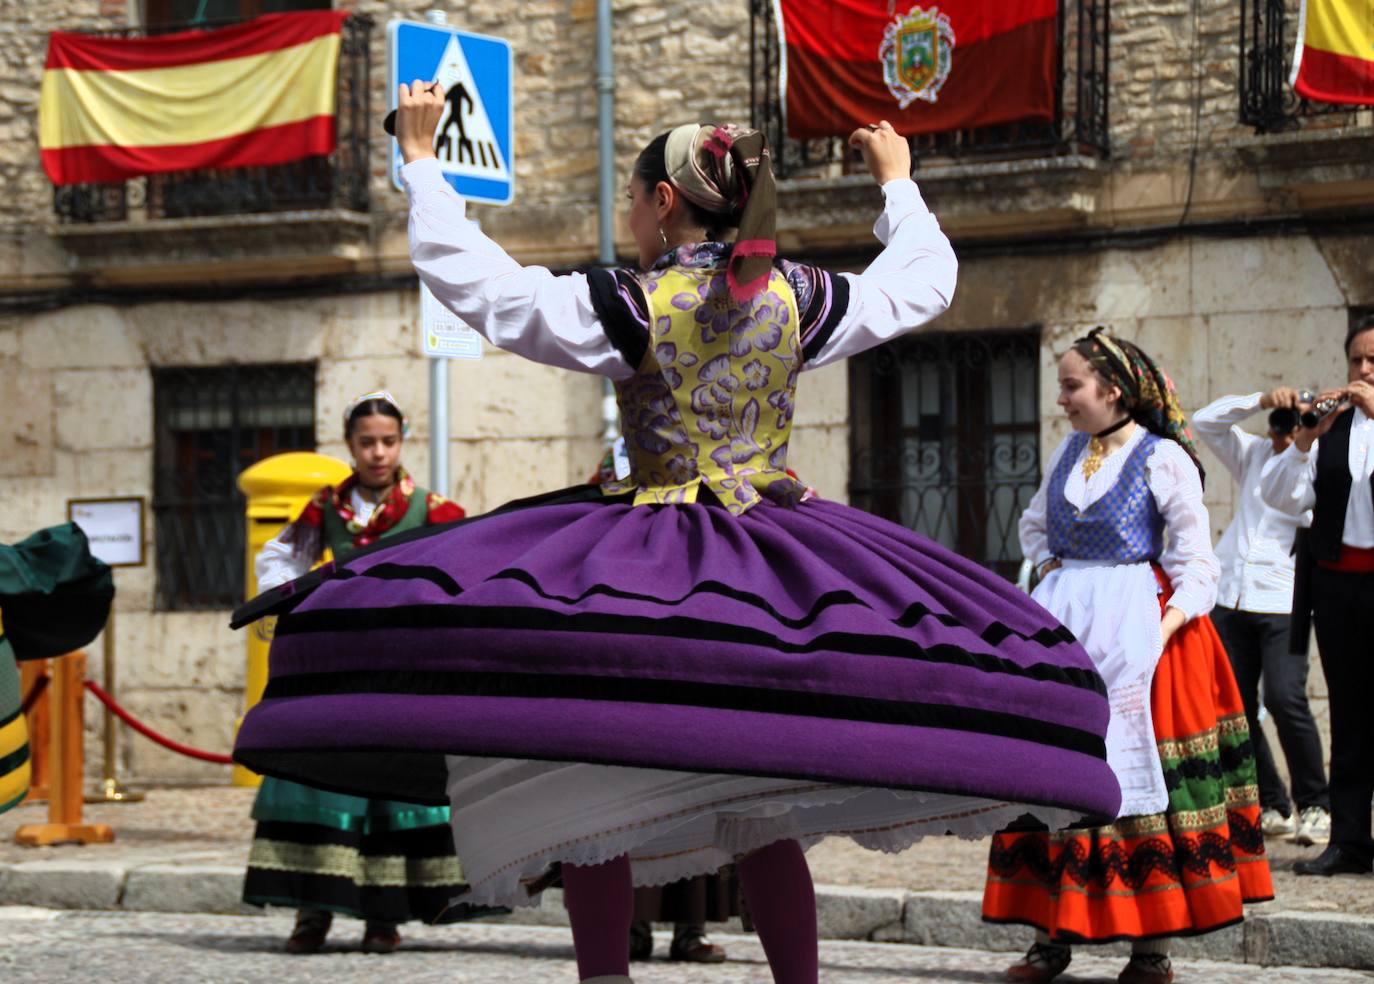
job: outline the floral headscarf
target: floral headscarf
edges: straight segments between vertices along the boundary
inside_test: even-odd
[[[1121,389],[1125,406],[1132,419],[1156,436],[1175,441],[1185,450],[1197,468],[1201,479],[1205,482],[1205,473],[1172,380],[1149,355],[1133,343],[1113,336],[1105,327],[1100,326],[1073,343],[1073,349],[1088,361],[1103,380]]]

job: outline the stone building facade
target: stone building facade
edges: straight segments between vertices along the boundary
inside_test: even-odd
[[[1283,383],[1331,385],[1344,379],[1339,346],[1352,314],[1374,308],[1374,131],[1368,111],[1295,117],[1278,133],[1241,122],[1240,0],[1118,0],[1110,6],[1106,154],[1072,138],[1045,152],[934,149],[920,159],[916,179],[960,252],[961,280],[953,308],[930,330],[942,343],[804,375],[791,465],[826,495],[892,514],[960,544],[959,524],[1002,565],[1014,565],[1014,516],[1065,429],[1057,413],[1054,358],[1074,336],[1101,322],[1138,341],[1171,369],[1187,406]],[[114,221],[60,222],[38,156],[35,106],[50,30],[108,30],[143,24],[150,6],[139,0],[0,1],[0,398],[10,425],[0,429],[0,536],[9,542],[66,516],[66,499],[137,494],[158,501],[157,471],[186,465],[164,461],[155,403],[172,370],[303,366],[317,450],[344,457],[338,417],[350,396],[384,385],[406,402],[413,425],[404,460],[419,477],[428,475],[427,365],[418,348],[417,287],[405,253],[405,204],[384,171],[389,141],[370,125],[368,206],[149,218],[135,205]],[[510,39],[515,52],[516,200],[510,207],[473,207],[485,230],[522,261],[564,270],[592,266],[598,253],[594,0],[456,0],[445,8],[451,25]],[[482,361],[451,364],[449,493],[475,514],[522,494],[585,480],[600,454],[600,382],[488,349]],[[772,5],[744,0],[614,0],[616,174],[624,181],[638,149],[657,132],[686,119],[747,119],[762,101],[757,36]],[[205,748],[227,749],[242,697],[244,641],[226,628],[226,609],[179,606],[160,581],[170,547],[149,524],[150,565],[118,571],[120,698],[157,729]],[[870,230],[882,196],[838,158],[790,166],[780,185],[783,254],[857,271],[878,251]],[[431,0],[335,3],[375,22],[366,52],[374,117],[386,103],[385,22],[421,17]],[[222,779],[225,772],[132,739],[122,749],[125,774],[144,779]],[[996,482],[986,461],[920,476],[927,450],[943,463],[977,427],[1011,437],[988,438],[981,453],[1010,456]],[[1010,387],[1031,388],[1008,430],[964,407],[973,375],[992,404]],[[995,355],[1003,338],[1029,339],[1030,355],[1001,375],[968,368],[969,352]],[[1231,517],[1234,488],[1221,467],[1210,459],[1207,499],[1218,534]],[[1078,112],[1071,54],[1079,36],[1070,24],[1065,43],[1066,105]],[[923,353],[965,361],[936,380],[923,375]],[[972,519],[957,512],[971,488],[988,499]],[[1064,0],[1067,18],[1107,4]],[[623,259],[633,254],[622,216],[617,243]]]

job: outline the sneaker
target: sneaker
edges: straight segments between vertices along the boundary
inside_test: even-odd
[[[1293,841],[1299,845],[1308,846],[1325,845],[1329,843],[1331,832],[1331,819],[1329,811],[1321,807],[1313,806],[1302,810]]]
[[[1264,835],[1273,837],[1290,836],[1296,832],[1297,826],[1293,817],[1284,815],[1276,809],[1267,808],[1262,811],[1260,819],[1260,825]]]

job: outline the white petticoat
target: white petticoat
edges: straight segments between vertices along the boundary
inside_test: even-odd
[[[1069,825],[1079,817],[1072,811],[1016,805],[979,798],[878,789],[791,780],[573,763],[448,756],[447,760],[455,845],[470,889],[458,901],[479,905],[516,906],[537,904],[527,885],[544,874],[552,863],[599,864],[629,853],[636,885],[658,885],[714,871],[743,855],[779,840],[795,839],[808,848],[827,836],[846,836],[869,849],[898,852],[926,835],[986,836],[1030,810],[1053,830]]]
[[[1075,635],[1096,665],[1107,686],[1111,713],[1106,739],[1107,758],[1121,785],[1122,803],[1118,816],[1162,813],[1169,801],[1155,738],[1150,707],[1151,684],[1162,650],[1158,583],[1150,563],[1128,564],[1064,559],[1061,567],[1048,573],[1031,595]]]

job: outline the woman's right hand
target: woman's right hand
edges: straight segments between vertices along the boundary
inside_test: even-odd
[[[428,157],[435,156],[433,149],[434,134],[443,112],[445,104],[445,94],[442,86],[436,83],[426,83],[418,79],[409,86],[403,83],[399,84],[397,115],[395,126],[395,135],[405,163]]]
[[[874,124],[869,124],[854,131],[849,138],[849,145],[860,150],[871,173],[880,186],[892,180],[909,178],[911,174],[911,161],[909,145],[905,137],[900,136],[887,120]]]

